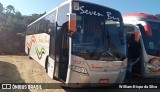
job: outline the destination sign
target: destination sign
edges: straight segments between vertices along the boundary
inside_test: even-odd
[[[101,17],[105,17],[109,20],[120,21],[120,17],[118,16],[120,16],[119,12],[118,14],[116,10],[116,13],[115,10],[109,9],[111,8],[100,7],[97,5],[88,4],[86,3],[74,2],[73,5],[73,9],[75,13],[82,15],[85,15],[83,14],[87,15]]]

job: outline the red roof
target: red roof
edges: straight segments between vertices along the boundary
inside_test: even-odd
[[[153,15],[142,13],[132,13],[128,14],[124,14],[123,16],[127,16],[125,17],[130,16],[143,17],[150,18],[151,19],[160,20],[160,18],[157,17]]]

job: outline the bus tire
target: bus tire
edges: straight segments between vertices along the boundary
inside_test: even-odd
[[[50,56],[47,56],[45,62],[45,68],[47,74],[48,72],[48,57]]]
[[[30,55],[30,51],[28,47],[28,53],[29,59],[33,59]]]

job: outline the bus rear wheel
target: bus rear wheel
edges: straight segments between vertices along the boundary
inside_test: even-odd
[[[30,51],[28,47],[28,53],[29,59],[33,59],[30,55]]]
[[[47,55],[45,62],[45,68],[47,74],[48,72],[48,57]]]

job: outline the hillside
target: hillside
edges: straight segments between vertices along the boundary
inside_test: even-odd
[[[24,49],[25,37],[24,35],[17,34],[14,32],[4,31],[0,31],[0,54],[11,54],[9,55],[14,54],[23,54],[24,53]]]

